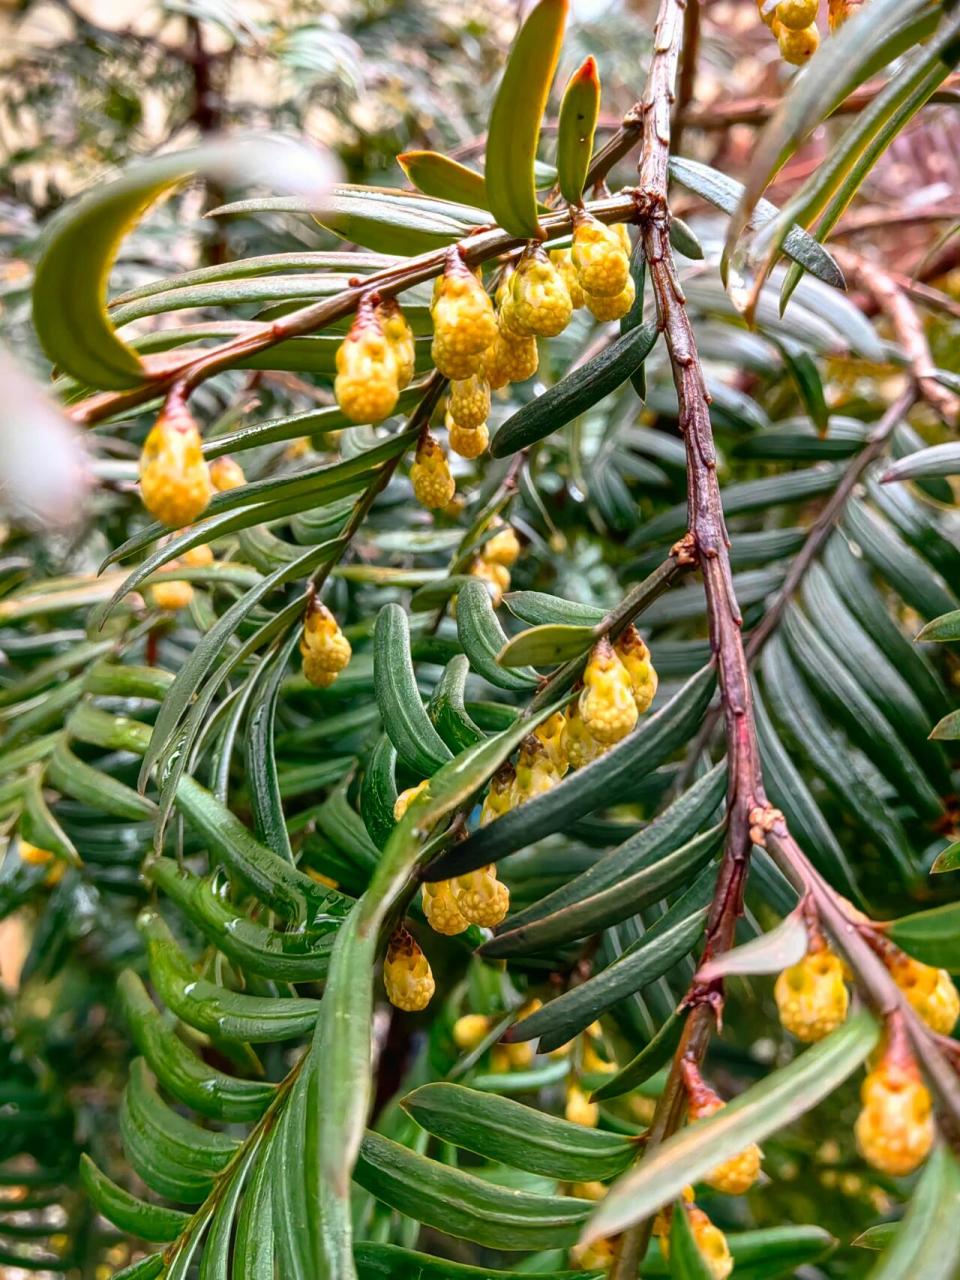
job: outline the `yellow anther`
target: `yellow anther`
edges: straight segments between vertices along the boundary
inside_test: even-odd
[[[446,455],[438,441],[431,433],[426,432],[418,444],[410,474],[415,497],[425,507],[432,509],[442,509],[453,499],[456,489],[455,482],[449,467]]]
[[[387,997],[394,1006],[404,1011],[415,1012],[426,1008],[435,991],[435,983],[429,963],[421,948],[408,930],[400,926],[391,937],[384,964],[383,975]]]
[[[197,426],[185,405],[180,401],[169,401],[147,436],[140,458],[141,493],[144,504],[153,516],[170,527],[179,528],[192,523],[206,510],[212,494],[210,474],[202,453],[202,442]]]
[[[498,880],[495,866],[491,864],[483,868],[456,878],[453,884],[453,892],[460,912],[468,922],[484,927],[491,928],[501,923],[509,911],[510,895],[506,886]]]
[[[809,951],[801,961],[781,972],[774,987],[774,994],[782,1025],[800,1040],[809,1043],[822,1039],[842,1023],[847,1015],[849,996],[844,980],[843,964],[839,957],[827,948]]]
[[[343,413],[354,423],[375,423],[389,416],[395,409],[400,390],[397,358],[392,344],[386,337],[380,317],[369,300],[365,299],[360,305],[350,331],[338,349],[336,356],[337,374],[334,383],[334,394]]]
[[[653,702],[658,686],[658,677],[651,661],[649,649],[634,625],[630,624],[621,634],[616,643],[615,650],[629,675],[633,696],[639,713],[644,714]]]
[[[212,461],[209,465],[209,477],[214,488],[219,492],[226,492],[243,486],[246,482],[246,478],[242,468],[230,455],[222,455]]]
[[[609,641],[604,637],[595,645],[584,673],[584,689],[579,700],[579,709],[585,727],[595,740],[605,745],[614,744],[631,732],[637,723],[638,711],[633,696],[630,677]]]
[[[577,219],[573,235],[572,258],[585,297],[615,297],[624,291],[630,278],[629,250],[625,251],[620,233],[605,226],[589,214]]]
[[[399,794],[394,804],[393,813],[394,820],[398,822],[404,817],[410,806],[417,797],[428,788],[430,779],[425,779],[414,786],[406,789]]]

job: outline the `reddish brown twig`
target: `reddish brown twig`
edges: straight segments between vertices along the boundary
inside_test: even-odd
[[[935,366],[921,321],[907,293],[893,275],[874,261],[856,254],[844,247],[833,246],[834,255],[848,278],[873,295],[882,311],[888,318],[898,343],[902,348],[924,398],[950,425],[956,422],[960,405],[956,396],[935,380]]]
[[[960,1087],[946,1058],[901,996],[885,967],[861,936],[852,913],[813,868],[787,830],[783,815],[768,803],[764,789],[740,614],[735,595],[709,413],[709,401],[695,339],[669,244],[668,165],[671,142],[670,122],[687,0],[660,0],[653,54],[644,96],[630,116],[642,120],[643,136],[637,202],[649,272],[678,395],[680,428],[686,445],[689,529],[703,575],[711,645],[718,667],[729,770],[726,841],[706,930],[701,966],[732,945],[753,843],[764,843],[801,892],[809,896],[823,923],[849,957],[861,989],[881,1016],[902,1015],[918,1053],[947,1107],[960,1117]],[[645,1151],[663,1141],[682,1121],[685,1099],[683,1073],[703,1060],[715,1016],[723,1007],[720,981],[692,986],[686,1000],[692,1007],[647,1136]],[[633,1225],[621,1237],[610,1280],[634,1280],[650,1238],[650,1220]],[[812,561],[836,514],[830,505],[806,558]],[[898,402],[881,423],[884,435],[893,428],[905,405]]]

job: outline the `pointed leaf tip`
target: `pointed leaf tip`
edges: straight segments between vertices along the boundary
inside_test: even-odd
[[[540,238],[534,169],[542,119],[559,57],[568,6],[567,0],[540,0],[521,27],[514,41],[490,116],[485,166],[485,176],[490,209],[499,224],[513,235],[529,239]]]

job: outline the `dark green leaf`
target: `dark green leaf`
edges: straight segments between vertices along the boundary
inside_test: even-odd
[[[636,1157],[635,1143],[618,1135],[585,1128],[507,1099],[449,1083],[434,1083],[421,1086],[403,1100],[404,1109],[431,1135],[490,1160],[565,1181],[603,1180],[622,1172]]]
[[[650,1152],[638,1166],[615,1184],[592,1217],[584,1237],[591,1240],[620,1230],[651,1215],[680,1194],[685,1186],[703,1179],[709,1172],[753,1142],[759,1142],[794,1121],[827,1096],[863,1062],[879,1039],[879,1028],[870,1014],[864,1011],[854,1015],[822,1042],[798,1056],[789,1066],[776,1071],[706,1119],[697,1120]]]
[[[490,445],[494,457],[505,457],[527,447],[559,429],[585,412],[621,385],[643,363],[656,341],[660,330],[655,322],[649,322],[625,333],[587,362],[577,367],[535,399],[527,403],[500,428]]]

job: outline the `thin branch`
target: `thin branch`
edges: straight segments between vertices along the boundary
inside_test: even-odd
[[[935,380],[936,368],[921,321],[906,292],[893,275],[874,261],[860,256],[845,248],[834,247],[834,255],[847,276],[873,295],[892,327],[898,344],[902,347],[921,392],[930,405],[951,425],[957,421],[960,404],[957,397]]]
[[[128,391],[98,393],[67,410],[74,421],[91,424],[150,401],[181,380],[190,391],[212,375],[253,354],[266,350],[285,340],[318,332],[355,311],[361,299],[372,292],[391,297],[442,273],[449,250],[442,247],[392,265],[322,301],[308,305],[275,320],[257,325],[254,329],[211,350],[161,354],[143,359],[145,378],[143,385]],[[527,242],[496,227],[465,238],[460,245],[464,260],[473,268],[510,250],[523,247]],[[587,207],[598,220],[608,223],[622,221],[634,214],[632,194],[624,194],[591,202]],[[569,209],[542,216],[541,225],[550,237],[568,232],[572,224]]]
[[[794,868],[794,881],[809,885],[829,931],[848,940],[858,929],[852,912],[814,871],[787,830],[783,815],[771,807],[765,795],[740,612],[735,597],[709,411],[710,401],[669,240],[668,165],[671,142],[670,122],[687,0],[660,0],[652,57],[645,94],[633,113],[644,121],[637,201],[650,277],[670,359],[679,405],[679,424],[686,448],[689,532],[703,573],[711,647],[718,665],[729,771],[726,842],[707,923],[701,965],[732,946],[752,847],[769,841],[777,860]],[[722,1008],[722,983],[695,983],[685,999],[692,1007],[647,1136],[646,1151],[660,1143],[680,1125],[684,1113],[683,1062],[700,1063],[710,1040],[714,1017]],[[901,1013],[923,1061],[942,1081],[941,1096],[953,1107],[958,1081],[926,1029],[906,1004],[883,965],[867,944],[849,943],[857,979],[880,1014]],[[624,1232],[610,1274],[611,1280],[635,1280],[651,1234],[649,1218]],[[904,407],[899,401],[880,426],[891,431]],[[826,519],[809,554],[811,559],[830,525]]]
[[[755,96],[727,102],[719,102],[686,110],[682,118],[684,126],[705,131],[721,131],[738,124],[763,125],[768,121],[779,104],[779,100],[763,96]],[[872,102],[885,87],[887,82],[877,80],[862,86],[849,95],[833,112],[833,116],[857,114]],[[955,103],[957,91],[960,87],[960,73],[956,73],[946,78],[929,101]]]
[[[831,534],[855,487],[868,468],[884,453],[894,430],[902,422],[917,398],[916,386],[912,383],[886,411],[873,432],[866,446],[851,460],[837,486],[809,529],[805,542],[793,561],[783,584],[760,622],[750,635],[746,650],[748,663],[752,663],[779,624],[786,607]]]

